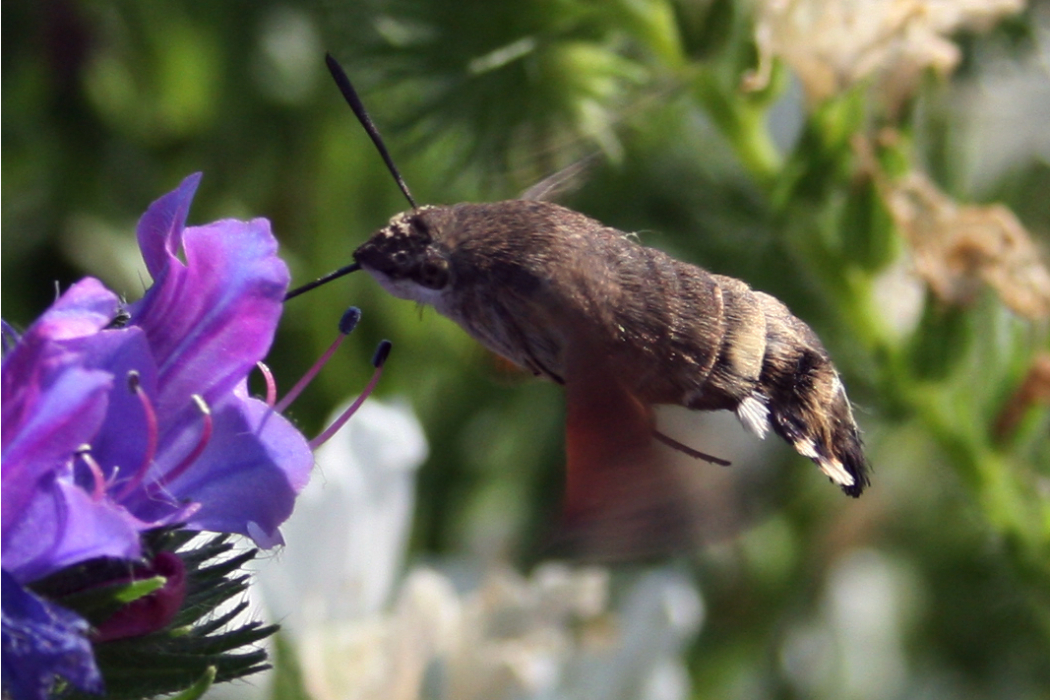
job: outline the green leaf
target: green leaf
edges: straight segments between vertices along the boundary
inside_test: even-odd
[[[950,376],[961,359],[967,354],[972,338],[972,325],[969,312],[959,307],[946,305],[928,292],[923,315],[912,341],[910,354],[912,371],[917,378],[925,380],[940,380]]]
[[[866,178],[851,185],[839,226],[844,257],[867,272],[877,272],[894,260],[898,251],[898,240],[893,221],[880,196],[872,179]]]

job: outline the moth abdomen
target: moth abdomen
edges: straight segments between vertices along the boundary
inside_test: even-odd
[[[694,383],[679,403],[696,410],[730,409],[756,435],[763,438],[770,428],[813,462],[850,496],[858,496],[869,483],[868,470],[859,434],[845,390],[828,354],[813,331],[773,296],[753,290],[741,280],[716,274],[676,261],[681,279],[702,280],[717,287],[717,301],[699,300],[710,317],[706,325],[720,331],[694,348],[693,356],[711,359],[707,368],[698,363]],[[691,321],[688,315],[678,322]]]
[[[766,314],[766,345],[759,384],[761,399],[765,400],[771,427],[801,454],[812,459],[829,478],[851,496],[857,497],[870,482],[860,436],[845,389],[830,358],[814,332],[774,297],[760,292],[754,292]]]

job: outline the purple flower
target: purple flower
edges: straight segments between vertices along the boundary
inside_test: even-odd
[[[82,691],[102,693],[102,681],[93,659],[87,636],[88,624],[72,612],[39,598],[22,587],[7,571],[2,571],[2,677],[4,696],[22,700],[43,700],[48,697],[56,675],[60,675]]]
[[[100,331],[113,319],[120,301],[95,280],[87,279],[70,288],[23,336],[4,359],[2,370],[2,520],[3,568],[24,584],[72,563],[97,556],[137,557],[139,523],[116,502],[78,486],[74,453],[81,445],[91,443],[104,424],[115,383],[112,373],[91,368],[88,363],[95,346],[114,337]]]
[[[137,558],[140,530],[182,522],[188,528],[250,535],[264,548],[280,542],[278,527],[291,512],[295,495],[305,486],[313,461],[306,439],[268,404],[247,395],[247,375],[270,348],[289,278],[266,220],[224,221],[186,229],[185,221],[200,175],[194,175],[149,207],[138,226],[138,240],[154,283],[141,300],[126,307],[96,280],[88,278],[74,285],[26,331],[2,361],[2,519],[3,569],[25,584],[75,563],[100,556]]]

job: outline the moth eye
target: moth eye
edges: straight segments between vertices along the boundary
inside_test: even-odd
[[[403,265],[407,262],[408,258],[407,254],[403,251],[400,250],[393,253],[391,257],[394,262],[399,265]]]
[[[412,226],[416,232],[425,236],[430,237],[430,229],[429,224],[420,217],[415,217],[412,221]]]
[[[442,260],[438,260],[428,259],[422,263],[419,269],[418,282],[423,286],[435,290],[444,288],[448,283],[449,277],[447,263]]]

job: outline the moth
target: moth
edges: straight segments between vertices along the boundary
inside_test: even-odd
[[[646,517],[649,529],[682,529],[690,517],[667,457],[669,451],[726,464],[666,435],[655,427],[653,408],[667,403],[698,411],[731,410],[745,427],[760,438],[772,431],[784,439],[851,497],[860,496],[870,479],[858,428],[841,379],[816,334],[781,302],[735,278],[715,274],[635,242],[623,232],[553,202],[523,200],[417,207],[346,75],[330,55],[326,62],[343,94],[376,145],[413,209],[397,215],[355,250],[353,264],[289,294],[288,298],[352,270],[363,269],[393,296],[432,306],[485,346],[518,365],[565,387],[567,475],[563,530],[589,542],[619,530],[634,532],[634,527],[615,523]]]

